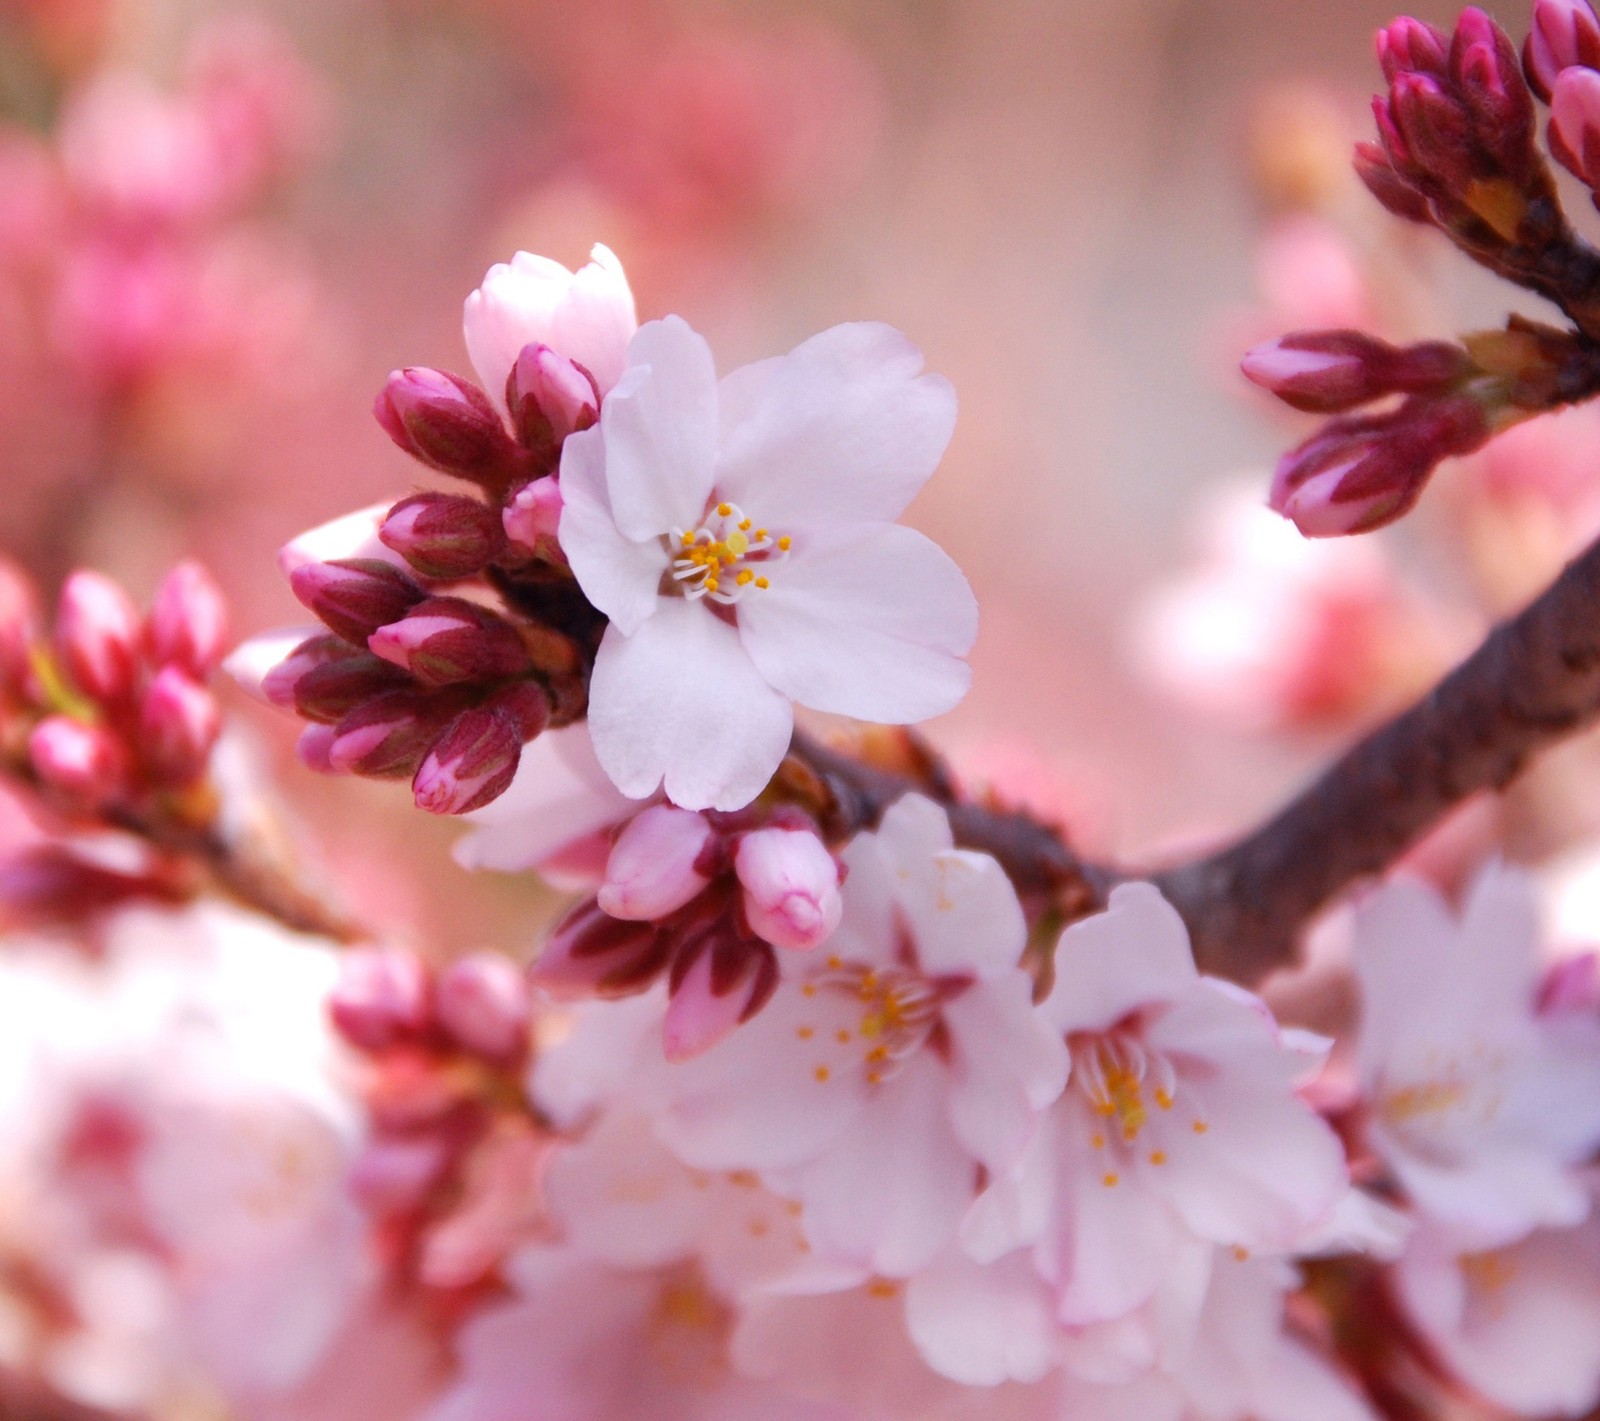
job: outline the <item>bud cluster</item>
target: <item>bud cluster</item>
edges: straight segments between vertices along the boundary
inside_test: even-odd
[[[1552,109],[1548,140],[1553,156],[1593,190],[1600,185],[1600,71],[1600,23],[1587,0],[1538,0],[1534,7],[1533,26],[1524,48],[1524,70],[1532,88]],[[1600,206],[1600,193],[1593,200]]]
[[[155,801],[178,806],[201,785],[220,730],[220,710],[206,683],[219,664],[228,638],[225,602],[211,576],[195,562],[184,562],[169,572],[144,616],[120,586],[97,572],[81,570],[68,577],[60,594],[53,631],[47,638],[41,628],[36,596],[27,579],[11,567],[0,567],[0,728],[9,758],[64,809],[95,816],[113,808],[142,812]]]
[[[705,1051],[764,1006],[780,980],[776,949],[806,952],[828,940],[841,921],[843,868],[806,814],[787,805],[765,815],[690,812],[662,802],[646,809],[621,827],[609,851],[602,886],[558,924],[534,970],[533,981],[561,999],[635,995],[665,977],[671,998],[663,1029],[666,1056],[677,1061]]]
[[[465,1288],[487,1281],[511,1246],[524,1241],[532,1220],[525,1217],[546,1142],[523,1101],[521,1082],[531,1055],[531,995],[520,968],[496,953],[475,953],[437,970],[409,951],[392,948],[361,948],[345,954],[329,1008],[334,1028],[367,1062],[361,1090],[371,1130],[350,1175],[350,1188],[377,1223],[380,1249],[390,1270],[432,1288]]]

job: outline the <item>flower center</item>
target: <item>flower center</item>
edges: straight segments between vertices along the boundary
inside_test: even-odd
[[[1166,1118],[1178,1106],[1181,1085],[1175,1068],[1163,1054],[1143,1043],[1137,1030],[1123,1025],[1106,1032],[1076,1033],[1067,1039],[1072,1064],[1070,1081],[1090,1109],[1089,1144],[1097,1151],[1109,1150],[1114,1158],[1101,1183],[1114,1188],[1124,1176],[1118,1171],[1135,1160],[1134,1146],[1147,1131],[1153,1136],[1138,1148],[1145,1160],[1157,1168],[1168,1161],[1175,1125]],[[1195,1114],[1188,1127],[1196,1136],[1208,1133],[1209,1122]]]
[[[709,599],[728,606],[737,603],[747,592],[766,590],[770,584],[767,572],[787,558],[792,540],[787,536],[773,536],[767,529],[756,527],[737,505],[722,501],[709,510],[701,526],[691,530],[672,529],[669,550],[674,553],[671,576],[689,600]]]
[[[929,1039],[940,1024],[940,1006],[944,997],[939,984],[906,967],[871,968],[831,956],[824,969],[802,987],[803,995],[813,998],[825,990],[836,1003],[842,998],[847,1005],[831,1042],[823,1039],[814,1026],[799,1027],[801,1040],[818,1040],[819,1046],[840,1048],[845,1064],[858,1053],[869,1084],[878,1085],[892,1078]],[[826,1083],[834,1074],[835,1064],[825,1060],[816,1070],[817,1080]]]

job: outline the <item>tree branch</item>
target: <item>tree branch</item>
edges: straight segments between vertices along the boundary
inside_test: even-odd
[[[1352,882],[1383,870],[1458,804],[1480,790],[1504,788],[1537,753],[1600,718],[1600,547],[1599,541],[1566,568],[1547,591],[1518,616],[1495,629],[1478,650],[1409,710],[1364,738],[1266,824],[1209,857],[1152,874],[1189,926],[1197,961],[1204,970],[1250,985],[1294,959],[1298,934],[1312,916]],[[1008,871],[1029,909],[1052,908],[1068,921],[1101,907],[1114,883],[1142,875],[1083,860],[1050,828],[1024,813],[958,802],[942,772],[921,777],[875,768],[797,735],[790,754],[826,791],[825,830],[843,836],[872,826],[892,801],[911,789],[932,794],[947,805],[958,844],[993,854]]]

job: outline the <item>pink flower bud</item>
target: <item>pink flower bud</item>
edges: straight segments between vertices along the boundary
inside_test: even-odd
[[[403,690],[382,695],[355,708],[340,720],[326,752],[332,770],[374,777],[399,778],[414,775],[440,731],[439,721],[421,696]]]
[[[628,823],[614,845],[606,865],[605,879],[596,896],[602,910],[614,917],[641,921],[663,918],[693,900],[711,880],[696,868],[714,833],[711,824],[700,814],[664,804],[647,808]]]
[[[62,588],[55,631],[56,648],[65,668],[75,685],[91,698],[108,703],[123,699],[132,691],[140,665],[140,619],[137,609],[119,585],[97,572],[81,570],[72,574]]]
[[[433,369],[415,367],[392,372],[374,405],[374,415],[398,447],[428,466],[465,479],[491,483],[504,480],[519,464],[519,453],[493,404],[478,387],[461,377]]]
[[[502,1065],[516,1061],[528,1048],[531,1017],[531,1003],[525,973],[509,960],[495,953],[478,953],[455,961],[439,978],[436,990],[436,1018],[461,1048]]]
[[[114,797],[124,785],[124,752],[115,737],[103,727],[87,724],[63,715],[51,715],[38,723],[28,737],[29,761],[41,781],[61,793],[90,804],[97,804]]]
[[[421,493],[403,500],[392,507],[379,532],[385,545],[402,555],[411,566],[426,577],[455,580],[479,573],[504,550],[505,535],[496,511],[475,498],[439,493]]]
[[[296,597],[335,633],[359,647],[366,647],[367,638],[380,627],[400,619],[410,608],[425,597],[423,591],[408,575],[386,562],[373,559],[356,559],[303,564],[290,575],[290,585]]]
[[[176,664],[203,681],[220,663],[228,641],[227,604],[220,589],[205,568],[192,560],[176,564],[159,585],[147,624],[147,637],[152,657],[157,665]]]
[[[741,839],[735,857],[735,871],[743,890],[744,911],[753,931],[775,946],[800,950],[813,949],[834,933],[842,913],[839,864],[817,835],[807,830],[768,828],[754,831]]]
[[[425,684],[436,686],[468,681],[509,679],[527,672],[530,664],[522,639],[513,625],[490,610],[463,598],[437,597],[419,602],[397,621],[374,630],[366,643],[374,654],[405,669]]]
[[[431,1017],[429,972],[417,954],[394,948],[360,948],[348,951],[340,957],[338,979],[329,998],[329,1012],[335,1028],[353,1044],[365,1050],[379,1050],[426,1031]]]
[[[508,378],[506,395],[513,431],[541,465],[552,466],[567,435],[593,425],[598,417],[600,394],[592,376],[577,363],[538,341],[523,347]]]
[[[592,995],[607,997],[628,996],[644,990],[666,970],[672,954],[673,941],[652,923],[621,920],[606,914],[592,899],[575,908],[557,925],[531,972],[531,981],[559,1000],[576,1000]]]
[[[1408,72],[1399,74],[1391,86],[1389,108],[1395,128],[1387,131],[1380,122],[1380,134],[1397,165],[1409,165],[1409,176],[1420,176],[1459,192],[1474,180],[1475,151],[1468,116],[1453,94],[1434,76]]]
[[[168,664],[159,671],[146,690],[140,711],[138,748],[147,766],[162,779],[177,785],[189,784],[203,775],[220,731],[221,717],[215,697],[180,666]]]
[[[1523,62],[1527,81],[1545,102],[1549,102],[1561,72],[1570,67],[1600,68],[1600,23],[1587,0],[1534,0],[1532,27],[1524,47]]]
[[[241,643],[225,659],[221,668],[245,693],[257,700],[285,709],[292,709],[294,682],[309,665],[304,663],[286,669],[285,663],[292,662],[299,651],[314,642],[326,642],[345,648],[347,643],[325,634],[320,627],[291,627],[260,634]]]
[[[509,540],[528,551],[565,565],[566,559],[559,546],[558,530],[563,504],[559,484],[555,478],[547,477],[533,481],[522,488],[508,501],[502,513],[503,528]]]
[[[1357,175],[1370,192],[1387,211],[1403,220],[1431,225],[1434,221],[1433,212],[1426,196],[1408,183],[1399,175],[1383,148],[1368,142],[1360,142],[1355,147],[1354,164]]]
[[[724,950],[719,961],[719,944],[707,944],[696,951],[688,968],[674,986],[663,1024],[663,1049],[668,1061],[681,1062],[700,1054],[714,1046],[763,1006],[777,986],[778,974],[772,951]],[[738,970],[725,974],[718,971],[724,961],[738,961]],[[718,982],[726,974],[732,980]]]
[[[1436,27],[1408,16],[1403,16],[1377,31],[1375,38],[1376,51],[1385,76],[1391,83],[1403,72],[1417,72],[1442,75],[1446,72],[1448,47],[1445,35]]]
[[[500,709],[474,707],[460,713],[439,736],[416,771],[413,780],[413,798],[418,807],[435,814],[463,814],[482,807],[502,795],[514,776],[523,741],[522,727],[510,713]]]
[[[359,651],[337,637],[317,638],[318,644],[308,650],[304,646],[272,673],[292,682],[289,688],[290,703],[297,714],[316,722],[336,724],[359,706],[377,697],[409,687],[404,672],[369,652]],[[274,681],[273,694],[281,693]],[[328,651],[328,643],[338,651]]]
[[[8,560],[0,557],[0,690],[22,691],[33,682],[32,652],[38,626],[38,605],[32,582],[22,569]]]
[[[332,763],[331,752],[337,738],[336,727],[312,723],[303,729],[296,742],[296,753],[301,763],[314,772],[329,775],[341,773],[340,769]]]
[[[1245,376],[1297,409],[1323,413],[1342,412],[1388,394],[1433,392],[1445,389],[1466,377],[1473,365],[1465,349],[1445,342],[1430,342],[1399,348],[1355,330],[1300,332],[1252,348],[1240,363]]]
[[[1600,72],[1585,68],[1569,68],[1561,73],[1553,89],[1550,135],[1551,151],[1563,165],[1591,187],[1600,187]]]
[[[381,1216],[403,1213],[424,1205],[433,1189],[443,1178],[451,1163],[452,1153],[447,1142],[438,1136],[429,1134],[410,1138],[381,1136],[367,1144],[352,1164],[348,1178],[351,1194],[364,1209]]]

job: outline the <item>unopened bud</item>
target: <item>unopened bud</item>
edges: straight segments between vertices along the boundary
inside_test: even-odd
[[[1403,220],[1430,225],[1434,222],[1433,211],[1426,196],[1404,180],[1396,170],[1384,149],[1373,143],[1363,142],[1356,144],[1354,164],[1357,175],[1370,192],[1387,211]]]
[[[1340,413],[1391,393],[1424,393],[1444,390],[1469,375],[1473,361],[1462,347],[1444,342],[1430,342],[1399,348],[1358,331],[1338,330],[1295,333],[1250,349],[1241,362],[1241,370],[1251,380],[1295,408],[1318,413]]]
[[[1446,71],[1448,59],[1448,42],[1444,33],[1432,25],[1408,16],[1403,16],[1378,30],[1375,36],[1375,47],[1384,75],[1391,83],[1404,72],[1415,72],[1443,75]]]
[[[704,890],[710,880],[696,867],[713,835],[712,825],[700,814],[664,804],[647,808],[628,823],[614,845],[606,864],[605,879],[596,896],[600,907],[614,917],[637,920],[660,919],[682,907]]]
[[[94,699],[108,703],[124,699],[133,689],[140,665],[140,614],[119,584],[96,572],[81,569],[66,580],[61,592],[54,639],[62,663],[77,688]]]
[[[329,1010],[334,1026],[351,1043],[365,1050],[379,1050],[423,1032],[430,1022],[430,989],[428,968],[416,954],[395,948],[363,948],[349,950],[340,957],[338,979],[329,998]]]
[[[525,485],[508,501],[502,512],[503,529],[508,538],[523,549],[564,565],[566,560],[559,546],[558,531],[563,502],[558,481],[552,477],[544,477]]]
[[[469,480],[492,483],[503,479],[518,465],[518,451],[491,401],[477,386],[459,376],[429,368],[415,367],[392,372],[374,405],[374,415],[397,446],[430,467]]]
[[[364,651],[358,651],[339,638],[318,639],[340,648],[337,654],[327,655],[320,644],[312,653],[298,652],[279,668],[284,678],[294,677],[290,693],[293,710],[308,720],[334,725],[359,706],[388,693],[405,689],[409,685],[405,674],[389,662]]]
[[[1535,0],[1532,16],[1532,26],[1524,48],[1523,60],[1526,79],[1540,98],[1549,103],[1560,74],[1570,67],[1600,69],[1600,22],[1587,0]]]
[[[512,425],[520,440],[542,466],[552,465],[567,435],[594,425],[598,417],[600,395],[593,377],[582,367],[545,344],[534,342],[523,347],[508,377],[506,396]]]
[[[347,648],[347,644],[326,634],[320,627],[300,627],[275,630],[248,639],[237,646],[223,661],[222,670],[251,698],[285,709],[293,708],[293,681],[306,667],[300,666],[288,671],[280,669],[310,643],[324,641]]]
[[[519,761],[523,739],[522,728],[511,714],[499,709],[475,706],[457,715],[433,744],[413,776],[413,798],[419,808],[438,814],[462,814],[480,808],[498,798],[509,787]]]
[[[410,566],[429,578],[456,580],[479,573],[504,549],[505,535],[497,512],[476,498],[428,492],[406,498],[392,507],[379,532],[384,543],[404,557]]]
[[[619,997],[643,991],[666,970],[672,953],[672,940],[653,924],[616,919],[602,911],[592,899],[574,909],[554,930],[531,972],[531,981],[560,1000],[573,1000],[592,995]]]
[[[73,799],[96,805],[117,795],[124,783],[124,754],[116,738],[103,727],[84,723],[63,715],[51,715],[35,725],[28,738],[28,757],[35,773],[43,783]]]
[[[509,960],[495,953],[478,953],[458,960],[440,975],[436,990],[436,1015],[441,1025],[461,1047],[495,1063],[513,1062],[527,1050],[531,1017],[529,990],[524,972]]]
[[[339,721],[327,750],[328,762],[335,771],[384,778],[403,778],[416,773],[441,727],[423,698],[411,692],[390,692],[361,704]]]
[[[295,569],[289,580],[296,597],[334,632],[356,646],[365,647],[369,636],[382,626],[400,619],[409,609],[424,598],[424,592],[408,575],[388,563],[373,558],[308,563]]]
[[[682,1062],[713,1047],[763,1006],[776,988],[779,976],[771,950],[753,950],[731,938],[704,944],[696,950],[689,966],[681,975],[675,970],[675,981],[663,1025],[663,1049],[668,1061]]]
[[[336,727],[312,723],[302,730],[296,742],[296,755],[305,767],[317,773],[331,775],[341,773],[340,769],[332,763],[331,752],[337,737]]]
[[[439,597],[418,602],[402,618],[374,630],[366,643],[374,654],[406,670],[426,685],[437,686],[467,681],[510,679],[527,672],[530,664],[523,642],[514,626],[490,610],[463,598]]]
[[[735,871],[743,890],[743,904],[750,926],[760,937],[778,947],[807,951],[825,941],[837,928],[842,912],[839,864],[817,835],[808,831],[766,827],[743,836],[735,856]]]
[[[1551,151],[1563,165],[1592,188],[1600,188],[1600,72],[1585,68],[1568,68],[1559,77],[1553,89],[1550,135]]]
[[[175,566],[159,585],[147,623],[147,638],[156,665],[176,664],[201,681],[211,674],[220,663],[228,641],[227,604],[220,589],[207,570],[196,561],[184,561]]]
[[[173,784],[186,785],[202,776],[220,732],[221,716],[215,697],[179,665],[167,665],[158,672],[146,690],[140,710],[139,749],[143,760],[161,778]]]

